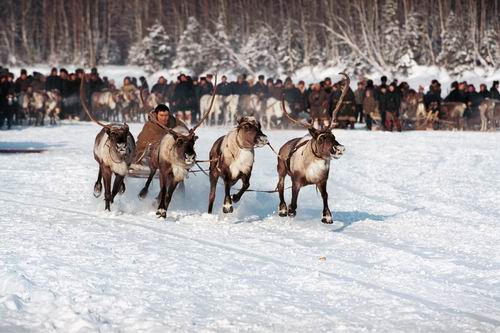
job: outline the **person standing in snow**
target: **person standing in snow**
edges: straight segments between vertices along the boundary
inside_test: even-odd
[[[356,115],[358,119],[359,123],[363,123],[363,101],[365,93],[364,84],[363,80],[357,83],[357,88],[354,92],[355,103],[356,111]]]
[[[491,86],[490,93],[490,98],[493,99],[500,101],[499,83],[499,81],[493,81],[492,88]]]
[[[308,99],[310,107],[310,114],[313,126],[316,128],[319,128],[324,126],[328,126],[330,122],[330,117],[328,113],[328,94],[321,88],[321,84],[317,83],[312,86],[312,91],[309,95]]]

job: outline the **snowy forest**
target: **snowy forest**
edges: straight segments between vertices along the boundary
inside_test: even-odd
[[[265,1],[259,0],[195,0],[191,1],[137,0],[130,1],[104,0],[2,0],[0,14],[0,38],[3,44],[0,50],[0,63],[13,66],[41,63],[94,66],[112,64],[122,65],[127,64],[142,66],[149,73],[166,68],[185,70],[197,74],[212,70],[230,70],[250,73],[265,72],[270,74],[289,75],[306,66],[343,64],[348,72],[356,74],[376,71],[404,75],[412,67],[418,65],[436,65],[447,69],[450,74],[458,76],[465,71],[478,67],[489,71],[498,69],[500,64],[500,0],[426,0],[422,1],[402,0],[320,0],[316,1],[294,0]]]

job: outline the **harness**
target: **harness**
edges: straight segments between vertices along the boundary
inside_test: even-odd
[[[239,150],[247,149],[249,148],[242,147],[240,143],[238,141],[238,136],[240,129],[241,131],[241,126],[246,124],[251,126],[258,130],[260,130],[256,124],[249,122],[244,122],[237,127],[236,136],[235,142]],[[219,172],[221,172],[219,166],[222,161],[223,157],[222,151],[221,153],[217,159],[217,162],[216,167]],[[230,153],[233,159],[234,159],[235,161],[236,157],[230,149],[228,144],[226,141],[226,148]]]
[[[109,147],[108,148],[108,151],[111,159],[114,163],[118,164],[124,161],[123,159],[119,161],[116,161],[113,157],[113,153],[112,155],[110,141],[109,136],[108,139],[106,141],[105,146]]]
[[[293,155],[295,153],[299,150],[298,149],[306,145],[310,142],[311,142],[311,151],[315,157],[319,159],[323,159],[322,157],[317,154],[317,141],[322,135],[326,135],[326,133],[321,133],[316,140],[316,152],[314,148],[313,149],[312,139],[304,141],[299,144],[295,144],[293,148],[290,151],[285,160],[285,164],[287,169],[287,171],[291,172],[290,166],[290,162]],[[279,159],[280,158],[282,157],[278,155]],[[301,155],[303,155],[304,151],[303,151]]]

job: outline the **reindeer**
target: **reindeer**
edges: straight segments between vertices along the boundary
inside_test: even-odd
[[[119,193],[121,194],[125,192],[125,188],[124,179],[127,174],[135,152],[135,141],[133,135],[130,133],[128,124],[104,124],[94,119],[88,109],[85,99],[85,78],[83,77],[81,82],[80,93],[81,104],[84,110],[92,121],[103,127],[96,137],[94,145],[94,157],[99,165],[98,177],[94,187],[94,197],[100,197],[102,190],[101,178],[104,180],[105,196],[105,210],[110,211],[110,207],[114,200],[115,196]],[[111,192],[111,183],[113,173],[115,177],[112,190]]]
[[[491,129],[496,129],[500,120],[500,101],[493,99],[486,98],[488,99],[483,100],[479,106],[481,125],[480,131],[487,131],[491,125]]]
[[[267,137],[261,130],[261,125],[253,116],[243,117],[238,121],[237,127],[224,136],[217,139],[213,145],[210,152],[210,169],[209,173],[210,181],[210,189],[208,209],[208,213],[212,213],[216,192],[215,194],[218,178],[220,177],[224,180],[225,194],[223,209],[223,213],[233,213],[233,208],[232,204],[238,202],[243,194],[250,186],[250,179],[254,161],[254,148],[263,146],[269,143]],[[230,192],[231,187],[241,178],[243,185],[239,192],[231,197]]]
[[[50,123],[50,125],[56,125],[56,117],[59,116],[61,109],[61,96],[58,90],[51,90],[53,91],[48,91],[46,94],[46,98],[45,105],[46,113],[49,117]]]
[[[278,127],[282,127],[283,123],[282,118],[283,120],[283,113],[280,101],[272,97],[265,99],[264,105],[264,109],[263,113],[261,117],[266,119],[266,130],[271,130],[271,128],[273,117],[276,119],[277,125]],[[285,100],[285,108],[290,109],[289,103]]]
[[[103,118],[107,119],[109,121],[110,119],[117,120],[117,103],[121,102],[122,98],[119,92],[105,91],[99,91],[93,93],[91,97],[91,107],[93,112],[95,112]]]
[[[216,89],[215,88],[212,97],[211,104],[200,120],[192,129],[188,130],[186,125],[177,126],[172,129],[164,127],[166,133],[158,145],[153,149],[149,164],[150,170],[150,174],[145,186],[140,192],[139,197],[143,198],[147,193],[148,188],[157,170],[160,169],[160,186],[159,203],[156,215],[160,218],[166,218],[166,214],[174,192],[178,185],[184,181],[189,171],[196,161],[196,153],[194,149],[194,144],[198,138],[195,134],[196,129],[206,120],[210,113],[214,102]],[[217,77],[215,77],[215,85],[216,87]]]
[[[144,120],[146,123],[147,119],[147,115],[149,112],[149,110],[154,109],[157,105],[161,103],[162,99],[163,99],[161,94],[157,93],[149,93],[145,99],[143,97],[143,89],[139,89],[137,93],[139,97],[138,99],[140,103],[140,111],[136,116],[136,121],[141,121],[141,112]]]
[[[349,88],[350,79],[345,73],[339,73],[345,77],[345,82],[343,91],[334,111],[329,126],[322,129],[315,129],[312,124],[301,122],[294,119],[289,115],[282,100],[283,111],[286,117],[294,123],[302,126],[308,130],[310,135],[302,138],[296,138],[289,141],[282,146],[279,151],[277,168],[279,179],[277,187],[278,189],[280,202],[279,207],[279,216],[287,216],[294,217],[296,214],[298,195],[301,187],[308,185],[314,184],[320,192],[323,200],[323,210],[322,223],[333,224],[331,211],[328,206],[328,201],[327,184],[329,173],[331,159],[339,159],[346,149],[336,139],[332,132],[335,117],[342,105],[342,102]],[[292,181],[292,197],[290,205],[288,208],[284,198],[284,184],[286,175],[290,176]]]
[[[458,102],[443,102],[440,106],[440,112],[438,113],[439,117],[437,121],[443,124],[446,129],[450,130],[456,129],[461,130],[465,129],[464,128],[464,120],[463,116],[468,106],[464,103]]]
[[[221,97],[224,97],[218,95],[216,96],[212,106],[211,105],[212,100],[212,96],[208,94],[204,94],[200,99],[199,105],[201,114],[205,114],[210,108],[213,107],[213,111],[210,116],[207,120],[207,125],[217,125],[218,123],[221,112],[222,112]]]
[[[44,126],[45,110],[45,106],[46,94],[42,92],[32,91],[30,87],[29,89],[23,97],[22,103],[22,107],[25,114],[28,119],[28,125],[34,124],[36,126]]]

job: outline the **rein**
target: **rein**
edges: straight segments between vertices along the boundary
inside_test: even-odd
[[[116,161],[113,157],[112,151],[111,150],[110,139],[108,138],[105,145],[108,147],[108,151],[111,159],[113,162],[118,164],[124,162],[124,159],[123,159],[120,161]]]

